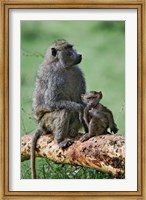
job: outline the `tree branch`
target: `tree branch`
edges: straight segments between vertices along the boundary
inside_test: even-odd
[[[110,173],[115,177],[118,178],[124,178],[125,164],[125,137],[114,134],[116,135],[104,135],[93,137],[86,141],[82,143],[78,140],[80,136],[75,138],[74,142],[71,146],[66,149],[61,149],[58,145],[54,143],[53,136],[49,134],[50,135],[41,136],[38,140],[36,148],[36,156],[39,157],[44,157],[59,163],[66,163],[74,165],[79,165],[84,166],[105,172]],[[21,159],[22,161],[30,159],[30,152],[32,135],[26,135],[21,138]]]

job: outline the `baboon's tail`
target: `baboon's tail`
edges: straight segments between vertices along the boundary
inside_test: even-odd
[[[31,149],[31,169],[32,179],[36,179],[36,168],[35,165],[36,167],[35,162],[35,154],[36,144],[38,139],[42,134],[42,130],[40,129],[38,129],[34,134],[32,138]]]

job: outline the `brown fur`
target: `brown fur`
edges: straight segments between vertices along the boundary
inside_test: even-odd
[[[113,115],[111,111],[107,108],[101,104],[99,103],[103,96],[101,92],[91,91],[87,93],[82,95],[82,99],[86,106],[84,110],[84,119],[88,127],[89,131],[89,133],[84,135],[80,139],[82,142],[87,140],[93,136],[98,135],[104,134],[108,134],[107,129],[110,128],[110,131],[115,133],[118,131],[117,126],[114,121]]]

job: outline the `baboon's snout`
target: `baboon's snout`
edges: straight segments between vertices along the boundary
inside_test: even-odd
[[[79,58],[82,59],[82,55],[80,54],[79,53]]]
[[[82,55],[80,53],[78,56],[78,63],[80,63],[82,59]]]

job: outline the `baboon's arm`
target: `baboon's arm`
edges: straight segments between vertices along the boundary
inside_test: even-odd
[[[62,109],[66,109],[70,111],[74,111],[78,112],[83,110],[83,106],[81,104],[71,101],[63,100],[59,100],[61,101],[49,101],[48,104],[48,109],[54,111],[52,110]]]

